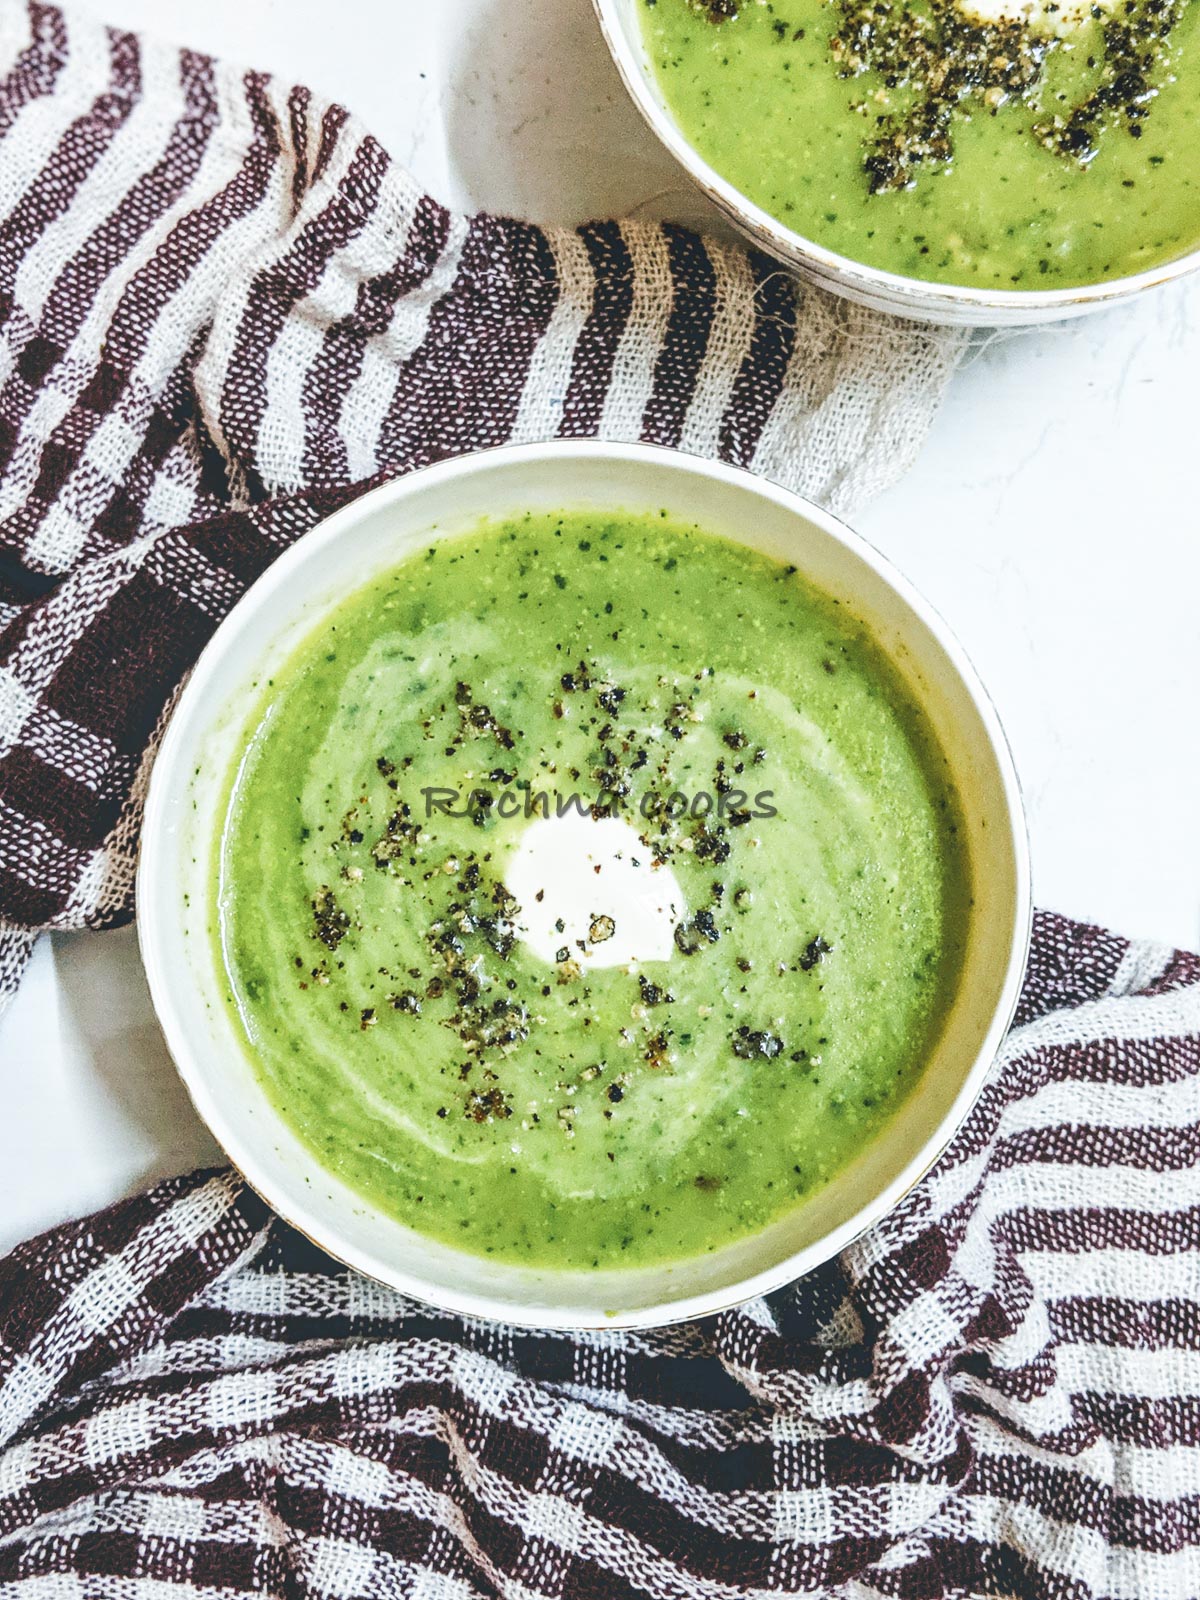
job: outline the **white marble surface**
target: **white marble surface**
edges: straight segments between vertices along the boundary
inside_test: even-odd
[[[1014,747],[1028,802],[1038,903],[1127,931],[1195,947],[1200,941],[1200,752],[1195,713],[1200,680],[1200,517],[1196,516],[1196,376],[1200,371],[1200,278],[1084,321],[983,342],[960,373],[916,469],[857,520],[949,618],[993,691]],[[344,0],[335,8],[320,0],[87,0],[89,9],[300,80],[351,105],[441,198],[555,220],[640,211],[704,222],[707,209],[645,134],[601,48],[588,0]],[[153,1020],[132,932],[43,939],[22,991],[0,1028],[5,1116],[0,1121],[0,1250],[37,1229],[217,1153],[185,1102]]]

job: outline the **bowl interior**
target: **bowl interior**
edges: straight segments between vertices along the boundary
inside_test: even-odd
[[[1023,824],[1014,774],[995,716],[957,646],[925,605],[876,553],[824,513],[742,472],[645,447],[561,445],[510,448],[451,462],[385,486],[328,520],[279,560],[238,605],[211,642],[186,688],[156,764],[147,809],[138,890],[139,928],[151,989],[167,1040],[199,1111],[238,1167],[281,1213],[336,1256],[418,1297],[455,1309],[544,1326],[575,1327],[650,1324],[710,1311],[787,1280],[826,1258],[881,1213],[929,1165],[971,1103],[1010,1016],[1023,970],[1029,910]],[[869,625],[922,706],[949,760],[961,797],[975,891],[960,991],[916,1090],[858,1159],[812,1200],[765,1231],[701,1259],[655,1268],[568,1273],[500,1264],[464,1254],[389,1220],[323,1169],[272,1109],[227,1013],[211,931],[212,853],[229,773],[262,682],[346,592],[433,540],[465,529],[485,515],[586,508],[602,510],[663,511],[790,562]]]

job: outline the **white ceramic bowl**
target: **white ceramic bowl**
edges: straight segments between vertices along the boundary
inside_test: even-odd
[[[751,201],[711,167],[684,136],[665,101],[644,44],[639,14],[644,0],[593,0],[605,39],[629,94],[661,142],[718,208],[755,243],[816,284],[858,303],[923,321],[962,326],[1021,326],[1064,319],[1095,310],[1200,268],[1200,247],[1150,270],[1084,287],[1037,291],[1000,291],[936,284],[872,268],[827,249],[793,231]]]
[[[216,631],[182,694],[154,769],[146,808],[137,897],[141,949],[158,1018],[195,1105],[236,1166],[275,1209],[334,1256],[420,1299],[468,1314],[545,1327],[570,1328],[652,1325],[717,1311],[793,1279],[832,1255],[888,1209],[933,1162],[972,1105],[1011,1016],[1026,960],[1030,913],[1026,838],[1017,781],[997,717],[963,652],[931,609],[877,552],[825,512],[743,471],[652,447],[558,443],[510,447],[456,459],[391,482],[340,511],[299,541],[262,576]],[[960,990],[941,1039],[911,1096],[873,1142],[822,1192],[767,1230],[700,1259],[638,1270],[552,1272],[482,1260],[431,1240],[388,1218],[324,1170],[269,1104],[227,1012],[211,933],[213,852],[227,778],[263,681],[346,593],[435,539],[468,528],[482,516],[569,509],[666,511],[789,562],[869,625],[920,703],[943,746],[961,795],[976,894]]]

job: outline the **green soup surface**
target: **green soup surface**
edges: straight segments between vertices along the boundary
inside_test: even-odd
[[[740,192],[799,234],[856,262],[918,279],[991,290],[1034,290],[1082,286],[1160,266],[1200,244],[1200,5],[1193,0],[1067,0],[1031,7],[1028,16],[989,21],[946,0],[641,0],[647,46],[665,99],[687,140]]]
[[[760,1228],[810,1197],[862,1149],[915,1084],[956,986],[969,907],[969,872],[945,761],[900,679],[859,622],[787,566],[664,516],[571,514],[492,522],[431,544],[342,603],[265,688],[234,773],[218,853],[212,925],[236,1023],[269,1099],[321,1162],[387,1215],[473,1253],[560,1269],[650,1264],[696,1256]],[[574,895],[587,932],[547,951],[526,935],[530,916],[547,916],[563,886],[551,860],[522,905],[511,891],[517,855],[533,839],[576,840],[621,823],[630,846]],[[676,884],[664,949],[601,965],[626,934],[603,876],[620,868],[638,884]]]

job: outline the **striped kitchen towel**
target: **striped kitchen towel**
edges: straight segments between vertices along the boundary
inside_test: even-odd
[[[0,1596],[5,1600],[160,1600],[252,1594],[315,1600],[747,1600],[766,1595],[851,1600],[1194,1600],[1200,1592],[1200,960],[1041,915],[1017,1023],[960,1137],[892,1213],[833,1262],[787,1289],[707,1321],[654,1332],[549,1335],[457,1319],[417,1305],[333,1263],[278,1221],[231,1172],[184,1178],[22,1247],[0,1268]]]
[[[566,232],[493,217],[457,217],[427,196],[343,110],[301,90],[104,27],[35,0],[0,0],[0,1001],[14,986],[37,928],[105,927],[129,917],[138,828],[149,763],[181,679],[219,620],[252,579],[301,532],[377,479],[482,446],[563,435],[645,439],[747,465],[842,511],[880,490],[913,459],[963,345],[961,334],[887,319],[801,287],[761,256],[708,244],[677,226],[604,222]]]

